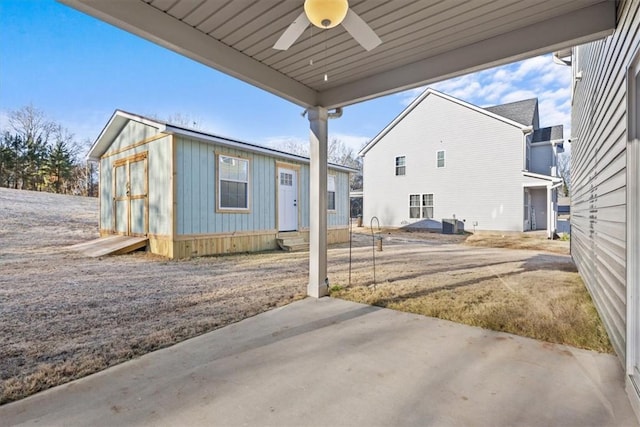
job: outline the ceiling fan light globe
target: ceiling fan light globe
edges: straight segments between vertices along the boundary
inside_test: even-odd
[[[316,27],[325,29],[332,28],[340,24],[344,19],[348,11],[348,0],[305,0],[304,9],[306,15],[310,22]]]

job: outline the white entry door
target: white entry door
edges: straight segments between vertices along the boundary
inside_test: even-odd
[[[279,231],[294,231],[298,229],[298,206],[297,175],[297,171],[292,169],[278,168],[278,227]]]

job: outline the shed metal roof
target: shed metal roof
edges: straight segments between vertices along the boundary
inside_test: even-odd
[[[102,155],[106,152],[113,141],[126,125],[130,121],[135,121],[156,128],[160,133],[164,133],[168,135],[178,135],[202,141],[208,143],[215,144],[284,159],[292,160],[303,163],[310,163],[309,158],[262,146],[189,128],[171,124],[162,120],[153,119],[139,115],[120,110],[116,110],[90,149],[87,158],[90,160],[98,161]],[[357,172],[356,169],[341,165],[329,163],[329,168],[346,172]]]
[[[350,0],[350,7],[365,20],[382,39],[381,45],[367,53],[341,26],[323,31],[309,27],[290,49],[283,51],[273,49],[273,44],[302,10],[303,0],[138,0],[116,1],[94,0],[58,0],[77,9],[305,107],[319,106],[329,108],[344,106],[382,95],[425,85],[448,78],[592,41],[610,35],[615,27],[616,2],[607,0],[427,0]],[[322,79],[326,72],[329,81]]]

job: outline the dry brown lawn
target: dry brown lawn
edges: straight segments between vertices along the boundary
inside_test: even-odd
[[[103,369],[107,367],[304,297],[306,292],[307,255],[303,253],[201,258],[179,262],[173,262],[141,252],[97,259],[87,258],[65,249],[69,245],[97,237],[97,199],[0,189],[0,403],[4,403]]]
[[[333,288],[332,296],[368,304],[435,317],[475,326],[512,333],[541,340],[609,353],[613,350],[603,325],[588,293],[568,253],[569,242],[548,240],[543,233],[479,233],[475,235],[440,236],[431,233],[384,230],[378,234],[387,242],[406,242],[403,249],[388,248],[378,253],[380,269],[375,286],[370,280],[352,281],[352,286],[345,286],[343,281]],[[388,262],[387,250],[394,250],[396,261]],[[420,250],[411,249],[410,244],[417,245],[425,246]],[[401,252],[403,263],[396,262]],[[448,245],[460,242],[464,245]]]
[[[202,258],[175,262],[141,252],[122,256],[87,258],[66,249],[69,245],[97,237],[97,199],[0,189],[0,403],[9,402],[254,315],[305,297],[308,271],[308,254],[279,252]],[[448,236],[390,231],[383,232],[384,250],[376,253],[376,285],[373,289],[373,239],[366,231],[355,235],[350,257],[349,244],[338,245],[329,250],[329,277],[332,284],[344,287],[340,297],[462,321],[463,317],[480,319],[476,324],[501,330],[504,320],[536,315],[536,320],[513,332],[531,336],[528,331],[547,329],[558,322],[569,331],[566,335],[597,336],[601,347],[571,342],[575,346],[610,351],[603,329],[568,256],[537,251],[477,248],[464,243],[466,236]],[[569,343],[569,339],[541,336],[548,341]],[[583,330],[574,333],[579,322]],[[582,311],[586,316],[573,318]]]

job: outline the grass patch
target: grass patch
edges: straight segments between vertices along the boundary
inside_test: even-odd
[[[468,325],[506,332],[545,341],[606,353],[614,352],[604,327],[579,275],[572,271],[554,271],[556,279],[552,282],[543,282],[527,279],[527,271],[521,273],[522,280],[514,281],[510,284],[503,279],[481,280],[458,287],[454,285],[446,287],[438,286],[438,279],[426,278],[422,284],[406,286],[401,283],[381,283],[375,289],[365,286],[355,286],[330,293],[334,297],[452,321]]]

